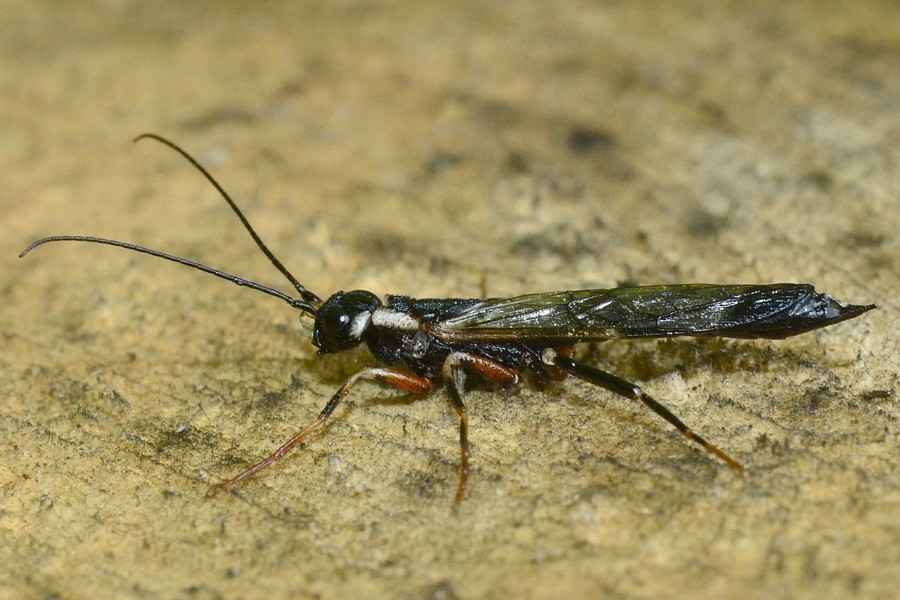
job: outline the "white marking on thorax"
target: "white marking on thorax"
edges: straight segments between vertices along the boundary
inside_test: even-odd
[[[371,316],[371,323],[376,326],[380,326],[396,330],[411,331],[415,331],[419,329],[420,324],[419,320],[405,313],[384,307],[380,307],[375,309]]]
[[[351,322],[349,331],[350,335],[353,339],[361,339],[363,335],[370,325],[372,318],[372,314],[366,311],[364,311],[356,315]]]

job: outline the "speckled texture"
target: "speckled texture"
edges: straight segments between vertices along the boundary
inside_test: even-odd
[[[897,391],[900,188],[900,8],[896,2],[633,2],[481,4],[349,2],[312,8],[274,2],[113,2],[5,4],[0,21],[0,152],[0,301],[0,596],[42,598],[661,598],[890,598],[900,586],[900,478],[898,474],[898,406]],[[131,146],[130,137],[147,130],[172,137],[210,166],[283,261],[317,294],[352,288],[427,296],[499,295],[626,283],[806,281],[847,301],[880,305],[860,319],[784,342],[628,342],[595,347],[584,358],[640,383],[694,427],[749,466],[743,481],[646,411],[579,382],[499,391],[480,383],[469,392],[473,465],[470,492],[457,516],[449,512],[458,466],[455,417],[441,392],[424,401],[362,384],[323,434],[235,493],[204,498],[208,486],[266,454],[309,420],[366,355],[318,360],[290,308],[277,301],[163,262],[106,248],[59,244],[19,260],[15,254],[36,237],[64,232],[102,235],[150,245],[287,289],[210,187],[175,154],[152,142]]]

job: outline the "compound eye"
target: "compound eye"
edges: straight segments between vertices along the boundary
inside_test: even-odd
[[[324,304],[320,309],[316,319],[314,334],[314,343],[322,352],[335,352],[352,347],[357,344],[359,340],[353,341],[350,335],[350,326],[353,319],[343,306],[337,305],[328,306]]]
[[[337,350],[347,346],[347,342],[349,339],[349,326],[351,319],[349,314],[342,312],[340,313],[330,314],[323,318],[320,327],[316,330],[321,333],[321,337],[324,342],[324,348]]]
[[[313,335],[313,344],[319,348],[321,353],[333,353],[354,347],[361,343],[372,312],[381,304],[377,297],[369,292],[361,291],[346,292],[339,292],[333,295],[320,307],[316,317]]]

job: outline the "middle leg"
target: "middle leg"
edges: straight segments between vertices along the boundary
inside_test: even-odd
[[[459,431],[460,435],[460,453],[461,459],[459,484],[453,501],[453,511],[457,509],[464,495],[469,473],[470,448],[468,438],[468,422],[467,411],[464,399],[465,368],[474,371],[488,379],[504,385],[511,385],[517,383],[520,377],[518,371],[486,357],[460,352],[452,352],[447,357],[443,365],[443,376],[446,383],[451,403],[458,414],[460,419]]]

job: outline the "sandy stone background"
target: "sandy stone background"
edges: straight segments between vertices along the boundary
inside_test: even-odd
[[[396,3],[394,2],[4,2],[0,16],[0,335],[0,598],[817,598],[893,598],[900,584],[900,477],[898,473],[898,301],[900,260],[900,4],[884,0],[793,2]],[[109,248],[74,244],[47,246],[20,260],[17,252],[40,235],[76,233],[113,237],[169,251],[287,290],[213,189],[176,154],[154,142],[129,143],[144,130],[172,137],[211,168],[285,264],[319,295],[355,288],[423,296],[492,296],[558,289],[675,282],[809,282],[847,302],[879,304],[879,310],[838,326],[782,342],[668,340],[609,344],[585,349],[584,360],[633,379],[749,468],[743,480],[637,405],[579,382],[501,390],[474,381],[468,394],[473,460],[470,491],[457,515],[449,511],[458,469],[456,419],[442,391],[425,400],[362,383],[323,433],[237,491],[206,499],[207,487],[258,460],[311,420],[343,379],[370,360],[365,353],[318,359],[294,311],[279,301],[161,261]]]

